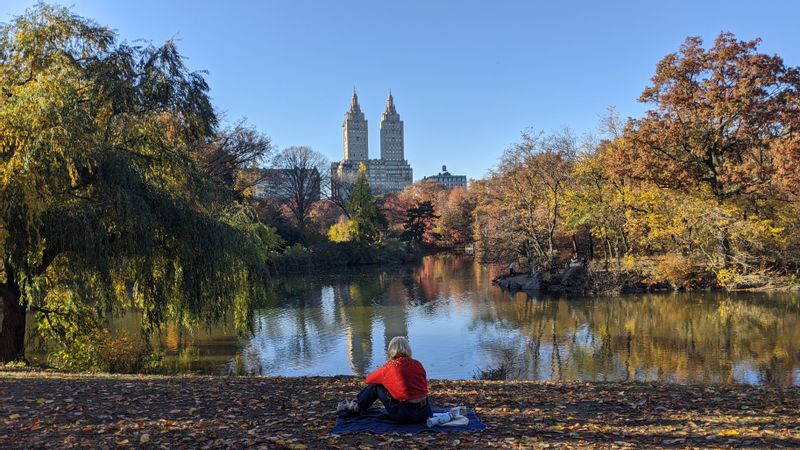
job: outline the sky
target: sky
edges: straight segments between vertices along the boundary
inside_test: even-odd
[[[158,44],[174,37],[190,68],[206,71],[213,103],[229,123],[243,118],[271,138],[278,149],[295,145],[308,145],[334,162],[343,158],[342,123],[354,87],[369,124],[370,157],[379,158],[379,120],[390,88],[405,126],[405,155],[414,170],[414,180],[437,173],[445,163],[451,173],[480,179],[495,167],[502,152],[519,139],[523,130],[552,132],[568,126],[575,134],[596,133],[600,119],[613,106],[623,117],[640,116],[647,107],[637,101],[662,57],[677,50],[687,36],[701,36],[709,46],[721,31],[730,31],[743,40],[762,38],[761,51],[782,56],[787,65],[800,66],[800,2],[792,1],[489,1],[302,1],[57,0],[77,13],[115,30],[124,41],[144,40]],[[34,1],[0,0],[0,22],[7,22],[33,5]]]

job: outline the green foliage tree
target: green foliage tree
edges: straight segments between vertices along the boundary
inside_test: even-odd
[[[112,31],[63,8],[39,4],[0,29],[0,294],[3,300],[3,322],[0,334],[0,361],[24,358],[26,314],[33,310],[36,334],[55,337],[69,345],[96,328],[104,315],[129,307],[141,311],[143,328],[151,329],[170,317],[181,320],[218,318],[232,310],[239,324],[245,321],[247,304],[264,295],[264,268],[269,248],[275,244],[274,231],[259,223],[248,210],[211,201],[229,194],[199,167],[197,155],[215,136],[217,119],[207,93],[208,87],[201,73],[188,71],[173,41],[160,46],[133,46],[119,42]]]
[[[383,231],[387,225],[385,217],[377,205],[366,178],[366,166],[362,163],[359,168],[358,176],[350,192],[349,205],[348,209],[351,211],[349,220],[351,237],[357,240],[372,242],[380,240]]]
[[[424,201],[416,206],[409,208],[406,212],[406,218],[404,225],[403,240],[413,243],[422,244],[426,233],[429,235],[430,239],[434,240],[441,237],[439,234],[432,231],[434,222],[440,217],[435,214],[433,205],[431,201]]]

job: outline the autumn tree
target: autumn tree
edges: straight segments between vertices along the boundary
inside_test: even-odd
[[[728,264],[732,255],[729,223],[759,210],[758,201],[775,193],[775,172],[780,168],[774,147],[796,142],[798,130],[800,75],[798,68],[785,66],[781,57],[757,52],[760,40],[738,41],[731,33],[721,33],[711,49],[704,49],[702,40],[696,36],[688,38],[677,53],[670,54],[658,63],[651,85],[644,90],[640,101],[653,106],[642,119],[631,119],[625,130],[630,168],[633,173],[655,182],[658,186],[710,196],[719,207],[719,251],[723,266]]]
[[[258,167],[264,166],[272,155],[273,149],[270,139],[253,127],[248,125],[242,120],[232,126],[216,132],[207,145],[201,147],[197,153],[197,158],[204,173],[242,195],[248,192],[252,195],[252,190],[254,186],[265,180],[266,176]]]
[[[390,232],[394,232],[399,235],[402,231],[402,228],[407,218],[406,214],[410,206],[404,199],[402,193],[388,193],[382,196],[380,200],[380,207],[387,221]]]
[[[505,260],[519,256],[525,258],[533,269],[542,268],[549,270],[554,268],[558,254],[555,236],[561,225],[564,196],[571,179],[571,173],[577,151],[577,141],[568,130],[550,135],[523,133],[522,142],[514,145],[504,153],[499,168],[494,171],[487,184],[479,193],[478,224],[489,227],[488,231],[478,231],[478,235],[490,240],[482,243],[482,247],[496,255],[491,259]]]
[[[119,42],[112,31],[63,8],[39,4],[0,28],[0,264],[0,295],[3,301],[3,321],[0,333],[0,362],[24,358],[27,313],[34,312],[32,329],[39,336],[52,337],[65,344],[75,343],[99,326],[103,315],[131,307],[141,311],[142,326],[150,330],[168,317],[214,319],[232,311],[239,323],[249,303],[263,295],[267,246],[261,239],[274,237],[245,210],[200,203],[212,191],[225,190],[198,167],[193,157],[216,135],[217,119],[208,97],[208,86],[200,73],[189,71],[174,44],[133,46]]]
[[[417,205],[427,201],[431,202],[435,204],[438,199],[439,194],[447,190],[440,184],[433,179],[425,180],[419,181],[408,186],[402,191],[398,195],[401,201],[410,206]]]
[[[473,216],[475,205],[475,199],[473,194],[465,188],[461,187],[457,187],[451,190],[442,192],[438,201],[436,210],[439,217],[436,223],[435,230],[442,238],[445,244],[452,247],[462,246],[472,242],[472,236]]]

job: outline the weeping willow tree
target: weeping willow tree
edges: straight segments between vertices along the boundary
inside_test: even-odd
[[[182,320],[213,320],[232,313],[240,323],[249,304],[265,295],[263,276],[271,233],[243,209],[226,200],[226,189],[203,170],[197,154],[215,137],[217,121],[202,74],[188,70],[172,41],[160,46],[133,46],[119,41],[115,33],[64,8],[39,4],[0,29],[0,295],[3,299],[0,362],[24,358],[27,317],[35,317],[28,328],[67,343],[94,329],[110,314],[130,307],[141,312],[143,329],[153,329],[170,317]]]

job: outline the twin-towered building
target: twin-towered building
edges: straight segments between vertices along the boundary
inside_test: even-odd
[[[413,182],[412,168],[404,158],[404,124],[396,110],[391,92],[388,97],[385,110],[381,116],[380,129],[380,159],[369,159],[368,132],[368,122],[360,108],[357,95],[354,89],[350,109],[346,112],[343,127],[344,160],[331,164],[331,174],[333,179],[352,179],[357,175],[360,164],[364,164],[366,168],[366,174],[369,184],[376,193],[385,192],[398,192],[402,190]]]

